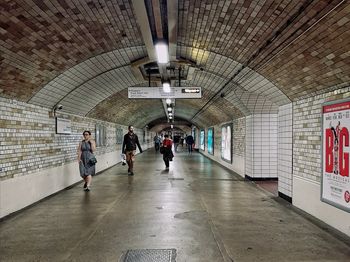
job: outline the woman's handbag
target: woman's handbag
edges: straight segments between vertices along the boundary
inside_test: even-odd
[[[97,162],[97,160],[95,156],[93,154],[89,159],[88,163],[91,165],[95,165]]]
[[[164,146],[161,146],[160,149],[160,153],[163,154],[165,153],[166,149]]]

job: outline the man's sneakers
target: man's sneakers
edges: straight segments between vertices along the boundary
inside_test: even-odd
[[[133,176],[135,174],[133,172],[129,171],[128,174],[129,176]]]

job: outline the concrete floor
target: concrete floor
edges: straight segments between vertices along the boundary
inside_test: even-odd
[[[176,249],[176,262],[256,261],[350,261],[350,243],[349,239],[301,214],[288,203],[223,168],[198,153],[189,156],[185,153],[177,153],[168,173],[165,169],[160,155],[150,150],[136,157],[135,177],[127,177],[127,167],[118,165],[93,178],[92,191],[87,193],[82,190],[82,183],[45,200],[15,215],[5,219],[0,224],[0,261],[122,261],[123,254],[130,249]]]

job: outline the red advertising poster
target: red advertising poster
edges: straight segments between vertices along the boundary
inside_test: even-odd
[[[322,124],[322,190],[321,197],[322,201],[326,202],[350,213],[350,178],[349,174],[350,152],[350,100],[334,102],[323,105]]]

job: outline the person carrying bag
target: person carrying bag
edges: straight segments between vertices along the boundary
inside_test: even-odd
[[[96,147],[95,141],[91,138],[91,132],[89,131],[84,131],[83,133],[84,139],[79,143],[78,150],[78,159],[80,175],[83,179],[85,183],[84,184],[84,191],[90,191],[90,188],[92,180],[92,176],[95,175],[95,166],[97,162],[97,160],[94,154]]]

